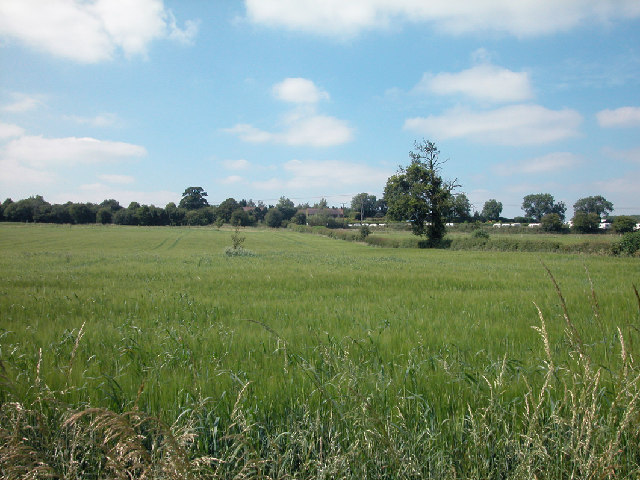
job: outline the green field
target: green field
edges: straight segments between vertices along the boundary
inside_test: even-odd
[[[284,230],[248,229],[241,232],[252,256],[227,257],[231,229],[26,225],[0,224],[0,359],[2,363],[2,440],[5,453],[14,442],[27,444],[56,475],[67,467],[64,455],[51,453],[51,445],[70,445],[69,416],[74,412],[88,412],[70,422],[76,430],[99,427],[88,419],[138,412],[190,433],[183,474],[147,474],[159,478],[176,478],[197,471],[197,476],[281,478],[534,478],[585,478],[589,474],[606,476],[611,462],[622,479],[639,474],[638,368],[630,358],[638,353],[639,301],[633,285],[640,286],[640,263],[637,258],[546,253],[461,251],[383,248]],[[85,445],[85,478],[113,475],[129,467],[140,476],[146,466],[109,465],[109,443]],[[48,424],[48,446],[35,447],[27,431],[20,442],[10,433],[16,430],[17,406]],[[170,458],[147,445],[153,470]],[[535,327],[541,326],[536,304],[544,318],[550,351]],[[561,299],[546,268],[554,275],[566,305],[570,324],[565,320]],[[7,456],[0,453],[0,473],[10,479]],[[155,435],[148,425],[145,433],[159,442],[170,434]],[[65,428],[63,433],[50,426],[58,420]],[[594,424],[591,433],[581,430],[588,423]]]

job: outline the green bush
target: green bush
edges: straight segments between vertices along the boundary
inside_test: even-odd
[[[640,255],[640,231],[625,233],[622,238],[618,243],[614,245],[613,249],[614,253],[618,254],[631,255]]]
[[[628,216],[618,216],[613,220],[612,227],[615,232],[624,234],[625,233],[633,232],[636,224],[636,220],[632,217]]]

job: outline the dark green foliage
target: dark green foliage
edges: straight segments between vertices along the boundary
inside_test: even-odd
[[[237,201],[233,198],[227,198],[217,207],[216,212],[216,217],[222,219],[225,223],[229,223],[231,220],[231,216],[235,210],[239,208]]]
[[[502,212],[503,207],[502,203],[494,199],[489,199],[491,200],[486,201],[482,210],[481,215],[485,220],[490,221],[498,221]]]
[[[111,209],[102,207],[97,211],[96,216],[96,223],[104,224],[108,224],[112,222],[112,213]]]
[[[549,232],[558,232],[562,231],[563,227],[563,223],[561,218],[559,214],[555,213],[548,213],[543,216],[541,220],[542,227],[544,231]]]
[[[307,217],[305,213],[301,211],[297,213],[296,213],[292,219],[294,224],[299,225],[306,225],[307,221]]]
[[[545,193],[540,193],[538,194],[531,194],[524,197],[522,205],[522,209],[527,217],[533,218],[536,222],[541,222],[542,217],[547,214],[554,213],[558,215],[562,221],[565,219],[566,205],[562,202],[555,203],[554,198],[551,194]]]
[[[286,197],[282,196],[276,206],[282,215],[282,220],[288,221],[296,214],[297,210],[292,201]]]
[[[96,218],[97,206],[93,204],[88,204],[75,203],[71,205],[69,210],[73,223],[81,224],[96,223]]]
[[[613,219],[612,226],[613,230],[617,233],[624,233],[633,232],[635,228],[637,222],[633,217],[627,216],[618,216]]]
[[[279,228],[281,225],[284,218],[282,212],[277,208],[272,208],[268,210],[268,211],[265,217],[265,222],[269,227],[274,228]]]
[[[255,224],[254,218],[249,213],[244,211],[241,207],[233,212],[230,221],[231,225],[238,226],[249,226]]]
[[[189,187],[182,193],[182,198],[180,202],[179,207],[184,208],[188,210],[193,210],[202,208],[208,206],[208,203],[205,197],[208,195],[202,187]]]
[[[401,166],[396,174],[389,178],[385,187],[384,198],[388,206],[387,216],[393,220],[410,220],[414,235],[426,236],[430,246],[434,247],[439,245],[445,234],[445,214],[451,202],[451,191],[456,186],[454,182],[447,182],[442,179],[440,172],[443,163],[439,158],[439,151],[433,142],[423,140],[422,143],[415,142],[415,151],[409,153],[411,161],[410,165],[406,167]]]
[[[575,212],[588,213],[593,213],[600,217],[605,216],[613,210],[613,204],[605,199],[604,197],[597,195],[599,196],[593,196],[582,198],[576,201],[573,207]]]
[[[597,213],[589,212],[589,213],[582,211],[577,211],[574,216],[572,220],[573,224],[572,228],[579,233],[596,233],[599,231],[600,217]]]
[[[356,218],[362,220],[368,217],[373,217],[376,213],[376,205],[377,201],[375,195],[370,195],[367,193],[359,193],[352,198],[351,204],[351,208],[353,212],[357,214]]]
[[[471,220],[471,204],[468,198],[463,192],[452,197],[451,205],[448,211],[447,216],[448,221],[459,223]]]
[[[631,232],[623,234],[622,239],[616,244],[615,249],[615,253],[619,254],[628,255],[636,255],[640,254],[640,231],[635,232]]]

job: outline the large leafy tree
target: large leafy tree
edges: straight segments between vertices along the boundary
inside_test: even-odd
[[[188,210],[193,210],[205,207],[209,205],[205,197],[208,195],[202,187],[189,187],[182,193],[182,198],[179,204],[179,208],[184,208]]]
[[[456,222],[461,222],[468,221],[471,217],[471,204],[468,198],[465,193],[459,193],[461,194],[454,195],[452,199],[448,217],[451,221]]]
[[[370,195],[367,193],[360,193],[352,197],[351,205],[351,209],[358,213],[360,215],[361,219],[374,216],[376,213],[376,195]]]
[[[502,212],[503,208],[503,204],[495,199],[490,199],[485,202],[481,215],[485,219],[491,221],[498,221]]]
[[[591,196],[579,199],[573,206],[575,213],[581,212],[584,213],[593,213],[599,216],[597,217],[605,216],[613,211],[613,204],[600,195],[596,196]]]
[[[551,194],[545,193],[540,193],[538,194],[529,194],[523,198],[522,209],[525,213],[526,216],[540,222],[545,215],[553,213],[557,214],[564,221],[566,209],[564,202],[555,202],[554,198]]]
[[[410,164],[406,167],[400,166],[398,172],[387,180],[384,193],[384,198],[388,207],[387,216],[393,220],[411,220],[412,230],[415,235],[426,236],[431,247],[439,245],[445,233],[445,214],[451,203],[452,191],[457,186],[455,181],[445,181],[440,174],[443,163],[439,158],[440,153],[434,142],[424,140],[414,144],[415,150],[410,152]]]
[[[281,196],[276,206],[282,215],[284,220],[289,220],[296,214],[297,210],[293,202],[288,197]]]

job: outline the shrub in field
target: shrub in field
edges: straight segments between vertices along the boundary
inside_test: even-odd
[[[636,255],[640,254],[640,231],[625,233],[620,241],[613,245],[613,249],[614,253],[618,254],[631,255]]]
[[[243,246],[246,237],[240,235],[240,231],[237,225],[231,237],[232,241],[232,246],[225,249],[225,254],[228,256],[254,256],[255,254],[249,250],[246,250]]]
[[[576,232],[581,233],[597,233],[599,229],[600,220],[600,216],[598,214],[579,211],[574,215],[573,220],[573,228]]]
[[[633,232],[636,226],[636,222],[635,218],[628,216],[618,216],[613,219],[612,227],[615,232],[623,234],[626,233]]]
[[[559,214],[555,213],[548,213],[542,217],[541,222],[543,230],[549,232],[558,232],[562,231],[563,227],[562,219]]]

